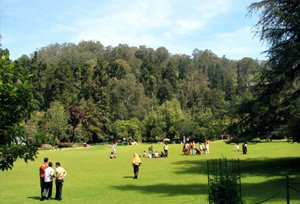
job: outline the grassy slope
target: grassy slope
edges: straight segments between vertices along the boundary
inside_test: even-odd
[[[133,171],[130,163],[132,154],[136,152],[140,154],[150,145],[126,146],[117,146],[118,158],[114,160],[108,159],[111,149],[106,145],[101,145],[88,148],[79,148],[54,151],[41,151],[36,161],[27,164],[22,161],[17,161],[13,170],[0,173],[0,203],[39,203],[39,186],[38,169],[44,157],[48,156],[52,162],[60,161],[62,165],[69,172],[63,190],[63,203],[142,203],[183,203],[188,202],[207,203],[207,175],[206,170],[207,160],[225,157],[229,158],[240,159],[242,175],[242,184],[243,200],[247,203],[254,203],[266,199],[282,187],[281,193],[268,203],[285,203],[284,175],[289,174],[291,178],[291,184],[300,190],[300,144],[293,144],[282,142],[261,143],[248,145],[248,154],[244,155],[240,152],[234,152],[234,145],[228,145],[219,141],[210,144],[210,154],[198,156],[182,156],[181,151],[182,145],[169,144],[169,158],[153,159],[142,159],[143,163],[140,169],[140,176],[138,180],[132,179]],[[300,196],[291,191],[291,203],[299,203]],[[161,152],[163,145],[154,143],[154,150]],[[53,203],[57,201],[52,200],[47,202]]]

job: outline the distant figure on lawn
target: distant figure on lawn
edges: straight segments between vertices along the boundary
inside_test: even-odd
[[[45,171],[48,166],[48,159],[46,156],[44,159],[44,162],[39,168],[40,184],[41,192],[41,197],[43,196],[43,192],[45,187],[44,177],[45,179]]]
[[[153,145],[149,146],[148,151],[149,155],[152,155],[153,153],[153,146],[151,146]]]
[[[58,200],[62,200],[62,189],[64,181],[64,177],[65,178],[67,174],[66,170],[62,167],[61,166],[60,162],[56,162],[56,191],[55,199]]]
[[[199,149],[195,147],[196,148],[194,148],[196,152],[195,155],[201,155],[201,153],[200,149]]]
[[[235,149],[238,153],[239,149],[239,144],[237,142],[235,145]]]
[[[247,143],[245,141],[242,146],[243,154],[247,154]]]
[[[208,154],[209,154],[209,141],[208,139],[205,143],[205,153]]]
[[[143,153],[143,156],[144,158],[148,158],[148,156],[145,150]]]
[[[190,151],[192,155],[194,155],[194,151],[195,145],[194,141],[190,143]]]
[[[115,159],[116,157],[116,155],[112,152],[111,151],[110,158],[111,159]]]
[[[52,162],[50,162],[49,161],[48,166],[45,170],[44,184],[44,188],[43,193],[41,199],[42,202],[45,199],[49,199],[47,200],[51,199],[52,195],[53,180],[54,174],[54,169],[52,167]]]
[[[165,140],[163,149],[164,151],[164,157],[168,157],[168,142],[166,141]]]
[[[116,152],[117,142],[114,140],[112,143],[112,151],[115,157],[116,157],[117,151]]]
[[[152,158],[159,158],[160,156],[160,155],[157,150],[153,155]]]
[[[185,155],[189,155],[190,151],[190,147],[188,143],[184,143],[182,151]]]
[[[132,178],[136,179],[138,178],[139,168],[139,167],[142,163],[137,153],[134,153],[133,157],[132,158],[132,162],[134,173],[134,177]]]

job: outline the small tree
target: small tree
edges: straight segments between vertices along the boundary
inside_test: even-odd
[[[55,101],[51,103],[50,107],[47,111],[45,117],[45,128],[47,133],[51,138],[51,142],[54,146],[58,141],[68,141],[67,131],[71,129],[69,124],[68,123],[68,113],[66,112],[64,107],[62,103],[58,101]]]
[[[70,106],[68,109],[69,115],[69,123],[72,127],[72,130],[70,138],[70,142],[74,142],[76,129],[80,123],[83,118],[84,118],[84,114],[79,107],[74,106]]]
[[[128,141],[133,140],[137,141],[141,141],[142,129],[142,123],[136,118],[134,118],[130,120],[118,120],[114,123],[113,127],[113,131],[114,131],[117,137],[122,138],[126,138],[127,140]]]

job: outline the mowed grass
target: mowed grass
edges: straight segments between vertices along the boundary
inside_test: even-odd
[[[16,161],[13,170],[0,172],[0,203],[6,204],[21,203],[40,203],[39,173],[38,169],[43,162],[43,158],[47,156],[53,162],[60,161],[68,173],[63,189],[63,200],[59,203],[70,203],[74,204],[91,203],[129,204],[156,203],[208,203],[207,160],[223,158],[240,160],[242,189],[242,198],[245,203],[257,203],[270,197],[279,190],[281,190],[279,194],[267,203],[286,203],[285,175],[290,175],[290,183],[295,189],[300,189],[300,144],[280,141],[252,144],[248,144],[248,154],[244,156],[241,152],[235,152],[234,144],[227,144],[222,141],[210,142],[210,155],[186,156],[182,155],[182,144],[169,144],[169,158],[147,159],[141,158],[143,163],[137,180],[133,179],[133,170],[131,164],[131,157],[135,151],[141,156],[143,151],[148,149],[149,143],[135,146],[117,146],[118,159],[108,159],[112,148],[107,145],[99,145],[86,148],[77,148],[58,150],[41,150],[36,161],[25,163],[21,160]],[[291,203],[300,203],[300,193],[291,190]],[[155,151],[162,151],[163,144],[153,144]],[[54,203],[59,201],[51,200],[44,203]],[[53,186],[53,198],[55,193],[55,186]]]

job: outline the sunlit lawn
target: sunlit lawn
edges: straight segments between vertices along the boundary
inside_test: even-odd
[[[46,150],[40,151],[37,160],[27,164],[22,161],[17,161],[13,170],[0,173],[0,203],[40,203],[39,198],[40,193],[38,169],[46,155],[52,162],[60,161],[62,165],[68,172],[63,189],[63,203],[117,203],[126,203],[131,204],[136,203],[208,203],[207,166],[207,160],[221,158],[240,159],[242,190],[242,196],[245,203],[254,203],[265,200],[281,189],[280,193],[267,203],[285,203],[285,176],[289,173],[291,185],[300,190],[300,144],[274,141],[267,143],[248,144],[248,154],[244,155],[240,152],[235,152],[233,144],[225,144],[222,140],[210,143],[210,155],[184,156],[181,151],[183,145],[177,144],[169,144],[169,158],[149,159],[142,158],[142,163],[138,180],[132,179],[133,173],[131,162],[131,157],[134,152],[141,154],[148,148],[149,144],[133,146],[117,146],[118,158],[113,160],[109,159],[111,148],[107,145],[99,145],[86,148],[77,148],[58,150]],[[300,203],[300,195],[291,189],[291,203]],[[163,144],[153,144],[155,150],[162,151]],[[43,202],[54,203],[59,201],[52,200]]]

